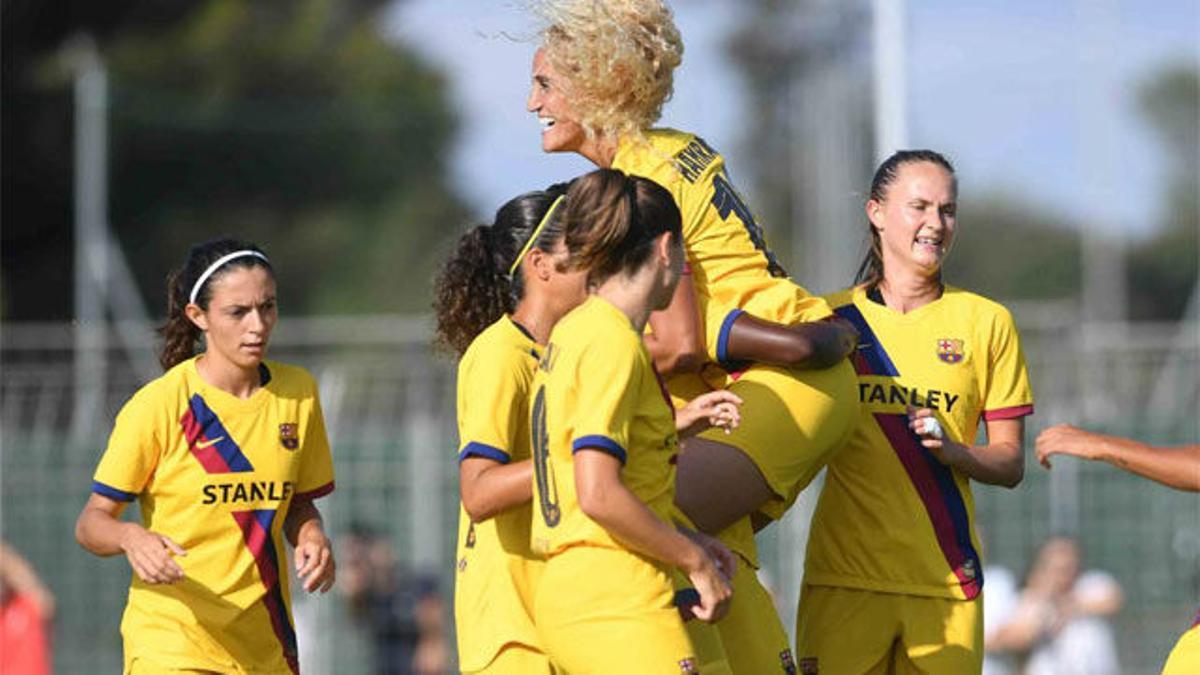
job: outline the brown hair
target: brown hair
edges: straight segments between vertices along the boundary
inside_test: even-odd
[[[165,371],[194,356],[202,331],[187,316],[184,310],[189,303],[189,297],[196,282],[210,266],[224,256],[239,251],[253,251],[265,255],[261,248],[252,243],[229,238],[222,238],[208,241],[191,247],[182,266],[168,274],[166,282],[167,288],[167,317],[165,323],[156,330],[164,340],[159,353],[159,362]],[[212,294],[212,286],[215,281],[232,269],[262,267],[273,275],[271,264],[262,258],[251,255],[244,255],[227,261],[209,275],[197,291],[195,302],[201,309],[207,310]]]
[[[643,265],[652,253],[653,241],[667,231],[680,240],[682,236],[681,214],[670,193],[653,181],[611,169],[598,169],[575,180],[568,193],[564,219],[566,234],[565,240],[573,269],[587,269],[589,283],[598,284],[616,274],[633,272]]]
[[[902,167],[907,164],[923,162],[930,162],[943,168],[953,177],[955,173],[953,166],[943,155],[932,150],[921,149],[917,150],[901,150],[894,153],[880,164],[875,173],[872,180],[869,199],[882,202],[889,187],[895,182]],[[868,236],[868,250],[861,263],[855,278],[855,284],[865,285],[868,289],[876,287],[882,280],[884,271],[880,235],[868,218],[867,222]]]
[[[461,236],[454,250],[439,272],[434,282],[435,298],[433,304],[436,316],[435,346],[461,355],[479,334],[506,313],[511,313],[524,295],[519,255],[529,246],[545,251],[552,249],[563,236],[561,215],[565,205],[560,205],[531,244],[529,240],[553,203],[567,192],[566,184],[556,184],[544,190],[525,193],[507,202],[497,210],[492,225],[478,225]]]

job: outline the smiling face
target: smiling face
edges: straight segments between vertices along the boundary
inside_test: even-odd
[[[531,90],[527,102],[527,111],[536,114],[542,129],[542,148],[544,152],[579,152],[586,139],[586,133],[568,99],[566,91],[566,81],[556,73],[546,56],[544,48],[539,48],[533,58]]]
[[[867,202],[866,211],[873,227],[879,232],[884,269],[890,271],[910,271],[926,277],[937,275],[952,243],[956,228],[957,185],[954,176],[944,168],[932,162],[919,161],[906,163],[900,166],[893,181],[887,188],[882,202],[872,199]]]
[[[186,309],[189,318],[205,333],[206,357],[225,362],[244,370],[257,368],[265,357],[271,333],[278,317],[276,303],[276,284],[269,270],[261,266],[237,267],[218,274],[208,282],[211,294],[207,310],[190,303]]]

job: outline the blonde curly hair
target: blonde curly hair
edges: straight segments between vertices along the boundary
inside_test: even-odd
[[[540,34],[545,55],[550,64],[567,82],[566,93],[588,136],[620,137],[640,134],[659,119],[663,106],[673,94],[673,70],[681,64],[684,46],[670,9],[660,0],[545,0],[536,4],[535,11],[544,23]]]

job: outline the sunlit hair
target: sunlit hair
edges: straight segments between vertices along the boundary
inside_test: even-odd
[[[881,163],[874,174],[871,185],[869,199],[879,202],[883,202],[888,188],[895,182],[902,167],[909,164],[928,162],[936,165],[947,171],[953,179],[955,171],[949,160],[939,153],[932,150],[920,149],[918,150],[901,150],[894,153]],[[884,272],[882,253],[882,246],[879,233],[868,218],[867,222],[868,236],[868,250],[856,274],[855,283],[863,285],[869,289],[874,288],[882,281]]]
[[[682,238],[681,215],[671,193],[653,181],[612,169],[598,169],[574,180],[568,193],[564,211],[565,241],[573,269],[587,270],[589,283],[598,285],[614,275],[634,273],[651,257],[655,240],[664,233],[671,233],[677,242]]]
[[[639,134],[659,120],[663,106],[673,94],[673,70],[680,65],[684,49],[681,37],[669,8],[659,0],[544,0],[533,5],[543,24],[541,36],[546,58],[557,73],[566,80],[566,94],[588,136],[620,137]]]

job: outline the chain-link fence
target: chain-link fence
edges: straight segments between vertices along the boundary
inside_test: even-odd
[[[976,485],[975,492],[987,560],[1021,574],[1041,541],[1051,533],[1075,533],[1083,545],[1085,566],[1111,571],[1125,588],[1127,603],[1116,621],[1124,672],[1154,672],[1200,602],[1200,496],[1175,492],[1111,469],[1062,459],[1047,473],[1032,460],[1032,438],[1043,425],[1066,420],[1163,443],[1197,441],[1197,388],[1200,377],[1200,325],[1120,326],[1080,329],[1065,313],[1017,309],[1039,409],[1028,428],[1029,459],[1025,482],[1014,491]],[[335,458],[338,490],[320,504],[335,537],[354,523],[367,523],[389,539],[404,568],[435,574],[449,609],[457,519],[453,360],[430,352],[426,320],[389,318],[284,319],[273,342],[272,358],[305,366],[318,378]],[[150,330],[122,332],[146,336],[144,341],[106,350],[104,358],[87,360],[91,379],[80,380],[72,325],[4,325],[0,403],[3,537],[33,563],[58,598],[54,647],[58,672],[112,672],[120,668],[121,648],[118,627],[130,573],[123,560],[98,560],[75,545],[72,529],[116,412],[145,376],[127,354],[152,350]],[[369,644],[347,619],[336,593],[304,605],[300,637],[317,657],[309,672],[359,672],[367,666]],[[785,625],[792,627],[809,512],[816,499],[812,489],[788,518],[761,535],[765,575],[778,593]],[[94,398],[77,396],[80,381],[99,385]],[[77,414],[79,407],[95,404],[92,414]]]

